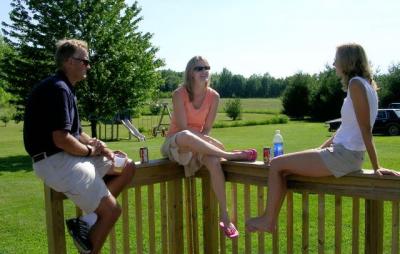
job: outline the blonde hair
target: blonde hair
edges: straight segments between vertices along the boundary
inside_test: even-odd
[[[372,72],[368,61],[367,56],[362,46],[358,44],[352,43],[344,44],[337,47],[335,63],[336,67],[338,65],[342,72],[341,79],[344,91],[347,91],[348,85],[350,79],[356,76],[362,77],[369,81],[372,86],[377,90],[377,85],[373,78]]]
[[[194,84],[193,79],[193,73],[194,69],[200,61],[205,62],[208,66],[208,62],[204,57],[200,56],[195,56],[191,58],[187,64],[184,74],[184,80],[182,86],[185,87],[188,93],[190,102],[191,100],[192,102],[194,98],[193,91],[194,87],[193,89]],[[206,84],[206,86],[209,86],[210,80],[211,79],[209,79]]]
[[[57,40],[56,47],[55,60],[57,67],[57,68],[61,69],[63,65],[64,61],[73,56],[78,49],[83,49],[88,50],[88,46],[87,42],[81,40],[73,39],[63,39],[58,41]]]

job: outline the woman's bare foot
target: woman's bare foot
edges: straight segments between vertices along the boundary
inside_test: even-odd
[[[248,219],[246,222],[246,230],[250,232],[265,232],[274,233],[275,229],[276,231],[276,226],[274,226],[268,225],[267,218],[266,216],[259,216],[261,217],[256,217]]]

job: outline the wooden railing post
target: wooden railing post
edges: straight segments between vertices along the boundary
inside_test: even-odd
[[[383,201],[379,200],[372,200],[366,199],[365,202],[365,254],[378,254],[383,253]]]
[[[211,254],[218,254],[218,241],[219,237],[218,222],[218,202],[212,188],[210,177],[207,175],[202,178],[203,203],[203,233],[204,253]]]
[[[64,224],[63,199],[55,199],[54,196],[55,192],[50,188],[44,184],[45,209],[46,213],[47,239],[48,237],[48,254],[62,254],[66,253],[65,231]]]
[[[167,185],[168,199],[168,230],[169,228],[168,240],[169,244],[168,245],[169,253],[184,253],[183,225],[183,193],[182,178],[177,180],[169,181]]]

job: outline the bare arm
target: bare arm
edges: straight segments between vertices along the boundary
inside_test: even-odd
[[[89,135],[84,132],[82,132],[80,136],[79,141],[84,144],[89,144],[92,139]]]
[[[57,130],[52,133],[53,140],[56,146],[68,153],[73,155],[82,156],[93,156],[102,154],[103,155],[110,159],[114,158],[113,157],[113,153],[110,149],[106,148],[105,143],[99,140],[90,137],[86,134],[82,132],[79,140],[77,139],[68,132],[64,130]]]
[[[213,98],[211,107],[206,119],[202,132],[202,134],[207,135],[208,135],[211,130],[212,127],[215,120],[218,108],[219,102],[220,97],[219,94],[213,94],[214,98]]]
[[[87,156],[89,152],[89,148],[86,146],[89,144],[85,144],[81,142],[73,136],[68,132],[64,130],[55,130],[57,131],[53,131],[52,135],[54,143],[57,147],[61,149],[70,154],[80,156]],[[90,155],[94,155],[94,154],[99,151],[95,151],[95,147],[91,147],[92,150]]]
[[[173,93],[172,98],[173,107],[174,117],[175,117],[177,126],[179,130],[184,130],[188,129],[187,123],[186,112],[185,114],[184,104],[182,99],[178,92],[178,90],[177,90]]]
[[[390,170],[383,168],[379,165],[378,159],[374,143],[373,144],[372,127],[370,121],[370,111],[367,97],[365,89],[359,80],[353,80],[349,85],[350,95],[352,100],[355,113],[358,124],[359,125],[362,137],[373,168],[376,173],[381,175],[383,174],[396,175],[400,176],[400,174],[395,171]]]

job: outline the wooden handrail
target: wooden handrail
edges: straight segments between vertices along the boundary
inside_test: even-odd
[[[322,222],[318,221],[320,230],[319,237],[324,238],[323,222],[324,218],[324,194],[331,194],[336,195],[336,202],[341,203],[341,196],[347,196],[366,199],[365,204],[365,253],[382,253],[383,219],[383,201],[393,201],[393,208],[398,210],[400,197],[400,177],[374,175],[371,170],[365,170],[361,173],[354,173],[340,178],[330,177],[313,178],[296,176],[287,176],[287,182],[289,191],[288,198],[288,209],[293,210],[292,192],[303,192],[303,206],[308,210],[308,193],[318,193],[319,206],[318,210],[322,217]],[[184,238],[184,213],[183,202],[186,206],[194,206],[196,202],[187,197],[195,194],[195,188],[185,186],[185,195],[183,189],[184,171],[182,167],[165,159],[151,161],[147,164],[136,164],[137,168],[136,175],[129,187],[139,188],[135,196],[140,200],[140,186],[157,184],[161,183],[165,189],[167,215],[167,227],[173,231],[168,231],[168,237],[162,241],[168,241],[168,253],[181,253],[184,249],[183,244],[184,240],[190,241],[191,253],[197,253],[198,244],[197,231],[189,238]],[[64,219],[63,202],[67,197],[45,186],[45,198],[48,244],[49,253],[66,253],[64,229]],[[203,182],[201,191],[203,198],[203,221],[208,221],[203,226],[203,249],[208,253],[218,253],[218,236],[213,229],[217,227],[218,208],[216,200],[211,188],[207,170],[203,169],[198,171],[195,177],[200,177]],[[236,184],[244,184],[248,194],[250,185],[256,185],[260,187],[267,186],[269,167],[258,161],[253,163],[245,162],[221,162],[227,182],[232,182],[232,191],[236,193]],[[394,243],[393,251],[398,250],[398,239],[394,239],[399,235],[399,228],[395,222],[392,227]],[[265,203],[265,197],[262,193],[262,189],[257,188],[257,192],[260,197],[258,201],[258,211],[262,210],[262,203]],[[337,251],[340,251],[340,227],[336,233]],[[288,241],[293,238],[292,225],[288,225]],[[337,221],[341,221],[340,204],[337,208]],[[274,238],[274,252],[277,251],[278,234]],[[186,232],[190,235],[198,227],[189,227]],[[308,237],[303,239],[303,248],[308,248]],[[359,205],[357,199],[353,199],[353,203],[356,208],[356,214]],[[398,220],[399,212],[394,210],[393,218]],[[124,250],[129,248],[129,241],[125,239]],[[287,251],[293,251],[293,246],[288,242]],[[187,208],[185,216],[191,216],[187,213],[195,211]],[[123,200],[127,200],[127,193],[122,193]],[[192,179],[185,179],[185,185],[194,180]],[[250,245],[249,238],[246,234],[246,245]],[[321,239],[321,245],[317,247],[322,251],[324,246]],[[358,224],[354,236],[357,242]],[[237,252],[237,242],[233,241],[233,245]],[[288,223],[294,219],[288,214]],[[187,223],[198,222],[185,219]],[[381,232],[380,236],[376,236],[376,232]],[[123,215],[125,221],[128,214]],[[128,232],[128,226],[123,229]],[[235,203],[236,197],[232,196]],[[153,193],[152,187],[149,193]],[[122,207],[128,207],[126,203]],[[307,215],[304,220],[308,221]],[[261,236],[259,241],[263,241]]]
[[[374,174],[372,170],[365,170],[361,173],[352,173],[340,178],[336,178],[332,176],[315,178],[311,177],[294,176],[287,176],[288,189],[316,192],[321,192],[331,194],[338,194],[346,196],[360,197],[375,200],[387,200],[400,201],[400,178],[392,176],[379,176]],[[165,159],[153,160],[147,164],[136,163],[137,171],[130,187],[145,185],[169,181],[171,180],[184,178],[184,172],[182,167]],[[240,162],[224,161],[222,166],[226,176],[226,181],[256,185],[267,186],[268,173],[269,169],[263,162],[257,161],[252,163],[246,162]],[[53,191],[52,196],[52,200],[63,199],[67,198],[61,193]],[[203,177],[208,174],[204,168],[196,173],[196,177]]]

